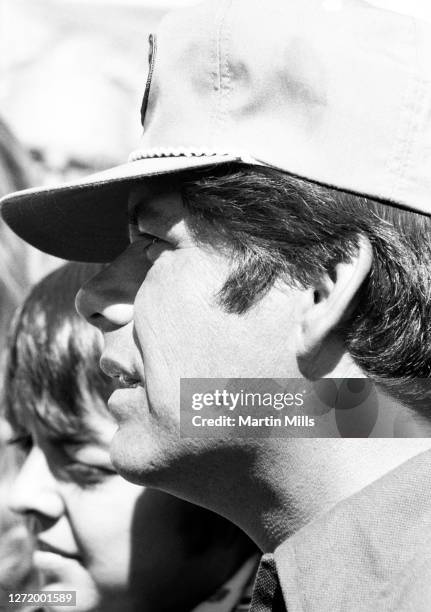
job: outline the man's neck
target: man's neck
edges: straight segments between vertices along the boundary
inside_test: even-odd
[[[319,419],[312,438],[260,438],[236,440],[234,445],[226,447],[223,441],[205,457],[206,468],[200,467],[188,500],[202,505],[224,516],[242,528],[264,552],[272,551],[287,538],[320,514],[331,509],[334,505],[365,487],[419,453],[431,448],[431,434],[420,424],[413,435],[430,435],[430,438],[389,438],[340,438],[333,419]],[[304,376],[312,370],[317,370],[320,376],[336,379],[360,378],[364,375],[340,344],[333,341],[329,349],[322,350],[318,356],[331,368],[309,368],[308,372],[301,372]],[[389,404],[379,404],[379,423],[384,412],[392,420],[395,414],[404,417],[403,431],[407,433],[417,417],[394,399],[389,399]],[[376,433],[384,436],[393,435],[394,427],[388,426],[389,433]],[[212,474],[202,482],[202,475]],[[197,489],[195,482],[201,482],[201,486]],[[192,473],[191,465],[187,472]],[[178,493],[177,489],[168,492]]]
[[[417,454],[431,448],[431,439],[293,439],[273,441],[268,445],[262,445],[250,474],[249,482],[244,482],[241,489],[242,506],[229,508],[229,518],[240,525],[256,542],[264,552],[272,551],[284,540],[317,516],[384,475]]]

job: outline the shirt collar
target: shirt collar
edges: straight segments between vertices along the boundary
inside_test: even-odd
[[[398,609],[388,607],[388,592],[393,599],[401,587],[401,576],[405,586],[405,576],[412,573],[412,560],[425,554],[429,556],[431,527],[431,450],[416,456],[326,512],[298,531],[277,548],[274,554],[278,574],[287,608],[290,612],[330,610],[334,612],[357,609],[359,601],[363,612]]]

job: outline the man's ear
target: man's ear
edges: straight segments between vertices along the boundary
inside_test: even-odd
[[[332,272],[323,276],[304,292],[300,317],[298,351],[298,357],[303,358],[316,354],[320,350],[323,340],[333,329],[349,316],[355,305],[355,296],[370,271],[372,263],[372,247],[367,237],[360,235],[357,251],[348,262],[337,264]]]

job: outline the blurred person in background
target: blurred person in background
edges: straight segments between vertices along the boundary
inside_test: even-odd
[[[0,610],[7,610],[6,591],[26,587],[32,583],[33,577],[31,566],[31,542],[23,522],[8,509],[4,501],[11,482],[21,460],[20,454],[1,443],[8,426],[0,420]],[[21,301],[30,283],[28,269],[30,248],[14,234],[4,223],[0,221],[0,351],[2,350],[7,329],[14,310]],[[29,159],[25,151],[4,121],[0,118],[0,196],[14,190],[29,187],[31,183],[32,172]]]
[[[247,582],[253,577],[256,560],[254,546],[240,530],[219,516],[161,492],[141,488],[122,479],[113,469],[109,455],[109,445],[116,428],[115,420],[107,412],[106,401],[115,384],[99,369],[102,335],[76,314],[73,300],[81,284],[101,269],[99,265],[69,264],[52,273],[34,287],[15,318],[8,345],[6,357],[3,408],[13,434],[10,441],[27,456],[11,492],[11,504],[14,510],[32,521],[35,539],[34,566],[44,575],[44,588],[77,591],[77,610],[161,612],[172,611],[226,612],[241,608],[241,601]]]
[[[3,343],[6,330],[14,310],[23,297],[29,285],[28,262],[29,249],[27,244],[17,237],[2,221],[0,227],[0,293],[1,297],[0,322],[0,347]],[[32,173],[29,158],[27,154],[5,123],[0,118],[0,197],[16,189],[22,189],[30,186]]]

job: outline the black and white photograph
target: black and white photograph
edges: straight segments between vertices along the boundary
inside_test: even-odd
[[[423,0],[0,0],[0,612],[431,612],[431,4]]]

